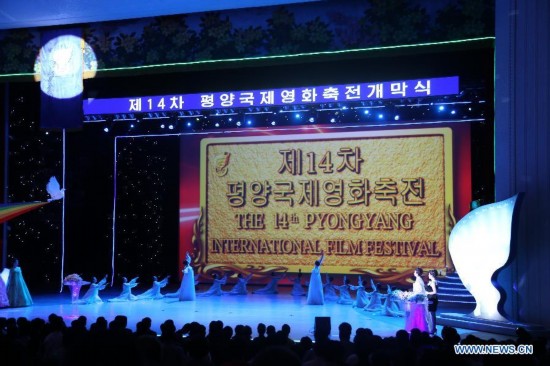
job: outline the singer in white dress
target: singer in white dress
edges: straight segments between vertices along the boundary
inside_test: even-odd
[[[324,253],[322,250],[320,258],[316,261],[312,270],[309,284],[308,288],[307,303],[309,305],[324,305],[324,296],[322,278],[321,280],[320,266],[322,265],[324,258]]]

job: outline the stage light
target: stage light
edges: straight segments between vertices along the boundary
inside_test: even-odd
[[[398,121],[400,118],[399,114],[398,116],[397,114],[394,118],[395,121]]]
[[[274,122],[273,120],[271,123],[272,126],[275,126],[276,124],[275,120]]]
[[[236,125],[240,127],[241,126],[241,122],[239,120],[238,122],[237,120]]]
[[[336,121],[336,119],[335,118],[331,118],[330,121],[331,123],[335,123]]]
[[[103,130],[105,131],[103,132],[109,132],[109,128],[107,127],[106,126]]]
[[[192,123],[191,125],[191,122],[187,122],[187,127],[191,127]]]
[[[217,124],[216,122],[215,127],[219,127],[220,126],[218,122]]]
[[[49,132],[47,131],[44,133],[47,135],[49,135]]]
[[[130,128],[134,128],[134,124],[130,124]]]
[[[167,127],[171,130],[173,130],[174,126],[171,124]]]
[[[370,113],[368,109],[365,109],[363,113],[366,115],[368,115]]]
[[[440,111],[444,111],[445,109],[445,107],[441,105],[438,107],[439,112]]]
[[[384,117],[384,115],[382,114],[378,114],[378,119],[383,119]]]
[[[250,121],[249,119],[247,122],[247,125],[251,125],[252,123],[251,119]]]
[[[300,119],[301,117],[300,113],[296,113],[295,116],[296,119]]]
[[[164,129],[165,127],[164,123],[163,125],[162,123],[160,126],[161,129]]]
[[[452,115],[455,115],[456,113],[455,109],[454,111],[453,109],[451,112]]]
[[[314,123],[315,121],[314,117],[310,117],[309,120],[310,123]]]
[[[232,118],[229,118],[228,121],[231,122],[232,122]]]

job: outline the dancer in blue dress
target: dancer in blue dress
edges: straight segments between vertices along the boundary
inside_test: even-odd
[[[400,310],[397,297],[392,290],[390,285],[388,283],[387,288],[387,292],[385,301],[380,311],[380,315],[395,317],[404,317],[404,312]]]
[[[356,294],[356,299],[354,303],[353,302],[353,307],[362,308],[363,308],[368,304],[369,300],[369,295],[366,290],[366,281],[361,280],[363,279],[359,275],[358,285],[356,286],[350,286],[351,289],[357,291]]]
[[[349,291],[351,286],[350,284],[350,280],[345,276],[344,275],[343,284],[339,286],[336,287],[339,291],[339,297],[337,301],[338,304],[346,305],[350,305],[354,302]]]
[[[246,287],[248,282],[252,276],[252,273],[245,277],[240,272],[237,277],[237,281],[234,286],[230,291],[224,292],[224,294],[233,295],[246,295],[248,294],[247,287]]]
[[[327,301],[337,301],[339,296],[337,295],[336,291],[337,287],[333,284],[334,279],[333,277],[326,274],[326,281],[324,285],[323,284],[324,298]]]
[[[365,307],[364,308],[365,311],[378,311],[382,308],[381,296],[378,290],[378,286],[375,283],[371,277],[370,281],[372,290],[369,294],[368,292],[369,298],[369,299]]]
[[[277,294],[278,292],[277,290],[278,282],[283,279],[286,275],[286,273],[283,273],[283,274],[279,276],[276,272],[272,272],[271,275],[271,279],[269,283],[264,287],[260,289],[256,290],[251,293],[256,294]]]
[[[183,269],[182,271],[183,275],[180,287],[177,292],[164,295],[168,298],[178,298],[179,301],[195,301],[196,297],[196,293],[195,288],[196,283],[193,269],[191,265],[192,261],[191,256],[186,252],[186,258],[183,262]]]
[[[213,282],[210,288],[206,291],[201,293],[197,293],[197,296],[205,297],[208,296],[219,296],[223,295],[222,286],[226,284],[227,278],[227,274],[226,274],[220,279],[218,275],[214,273],[213,278]]]
[[[308,288],[307,303],[309,305],[324,305],[324,300],[323,287],[320,270],[320,266],[322,265],[324,258],[324,251],[321,251],[321,255],[319,259],[315,263],[314,267],[312,270],[309,284]]]
[[[107,300],[110,302],[116,302],[133,301],[137,300],[137,296],[133,295],[132,292],[132,288],[136,287],[138,285],[137,281],[139,277],[136,277],[129,281],[125,276],[121,279],[123,280],[122,287],[122,291],[120,295],[114,298],[110,299]]]
[[[107,281],[107,275],[102,279],[102,280],[98,282],[96,277],[92,278],[90,286],[88,290],[82,298],[75,303],[79,304],[86,304],[103,303],[102,299],[98,296],[99,291],[104,289],[106,285]]]
[[[161,289],[167,285],[170,276],[167,276],[159,282],[157,276],[153,276],[153,283],[151,288],[143,293],[136,296],[138,300],[156,300],[164,298],[164,296],[161,292]]]
[[[302,273],[300,268],[299,271],[296,277],[292,279],[290,279],[293,284],[293,286],[291,292],[291,296],[305,296],[305,294],[306,294],[301,282],[302,278]]]
[[[23,307],[33,305],[33,301],[22,274],[18,259],[14,259],[13,265],[11,269],[6,288],[7,294],[9,301],[10,307]]]

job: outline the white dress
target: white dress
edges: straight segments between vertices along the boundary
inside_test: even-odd
[[[226,282],[227,277],[225,276],[221,279],[215,279],[213,280],[213,284],[211,286],[206,292],[198,293],[197,296],[205,297],[206,296],[220,296],[224,293],[223,292],[221,288]]]
[[[76,302],[78,304],[86,304],[103,303],[102,299],[98,296],[99,291],[104,289],[106,285],[106,280],[105,278],[100,281],[101,282],[95,283],[91,283],[89,288],[85,294],[81,299]]]
[[[323,286],[320,271],[320,266],[315,266],[312,270],[308,289],[307,302],[308,305],[324,305],[324,299]]]
[[[237,282],[234,286],[230,291],[224,292],[224,294],[235,295],[246,295],[248,294],[247,287],[246,287],[249,280],[252,276],[252,274],[251,274],[245,278],[237,278]]]
[[[122,291],[120,295],[114,298],[110,299],[107,300],[110,302],[116,302],[133,301],[137,300],[137,296],[133,295],[131,291],[131,289],[137,286],[139,284],[135,281],[137,281],[137,277],[130,281],[122,284]]]
[[[156,300],[164,298],[164,295],[160,293],[161,288],[163,288],[167,285],[169,277],[165,277],[163,280],[159,281],[153,281],[153,283],[152,288],[148,290],[143,293],[136,296],[137,300]]]
[[[0,308],[9,306],[9,300],[7,294],[6,285],[3,280],[1,276],[0,278]]]
[[[413,284],[413,294],[419,295],[417,294],[426,295],[425,285],[421,277],[416,277],[415,281]]]
[[[190,266],[186,266],[182,271],[183,275],[180,287],[177,292],[166,294],[165,297],[170,298],[178,298],[179,301],[195,301],[196,297],[195,286],[195,281],[193,268]]]

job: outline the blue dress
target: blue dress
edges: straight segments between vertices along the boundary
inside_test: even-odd
[[[8,281],[7,288],[7,292],[9,303],[11,307],[20,307],[29,306],[33,304],[32,298],[23,277],[22,273],[21,268],[17,266],[18,267],[13,267],[10,271],[10,275]]]
[[[32,298],[26,283],[23,278],[23,274],[21,271],[21,267],[13,267],[10,271],[10,276],[8,280],[8,284],[7,288],[8,298],[10,301],[10,306],[15,307],[28,306],[32,305]]]
[[[307,302],[308,305],[324,305],[323,285],[320,272],[320,266],[315,266],[312,271],[309,285],[308,289]]]

